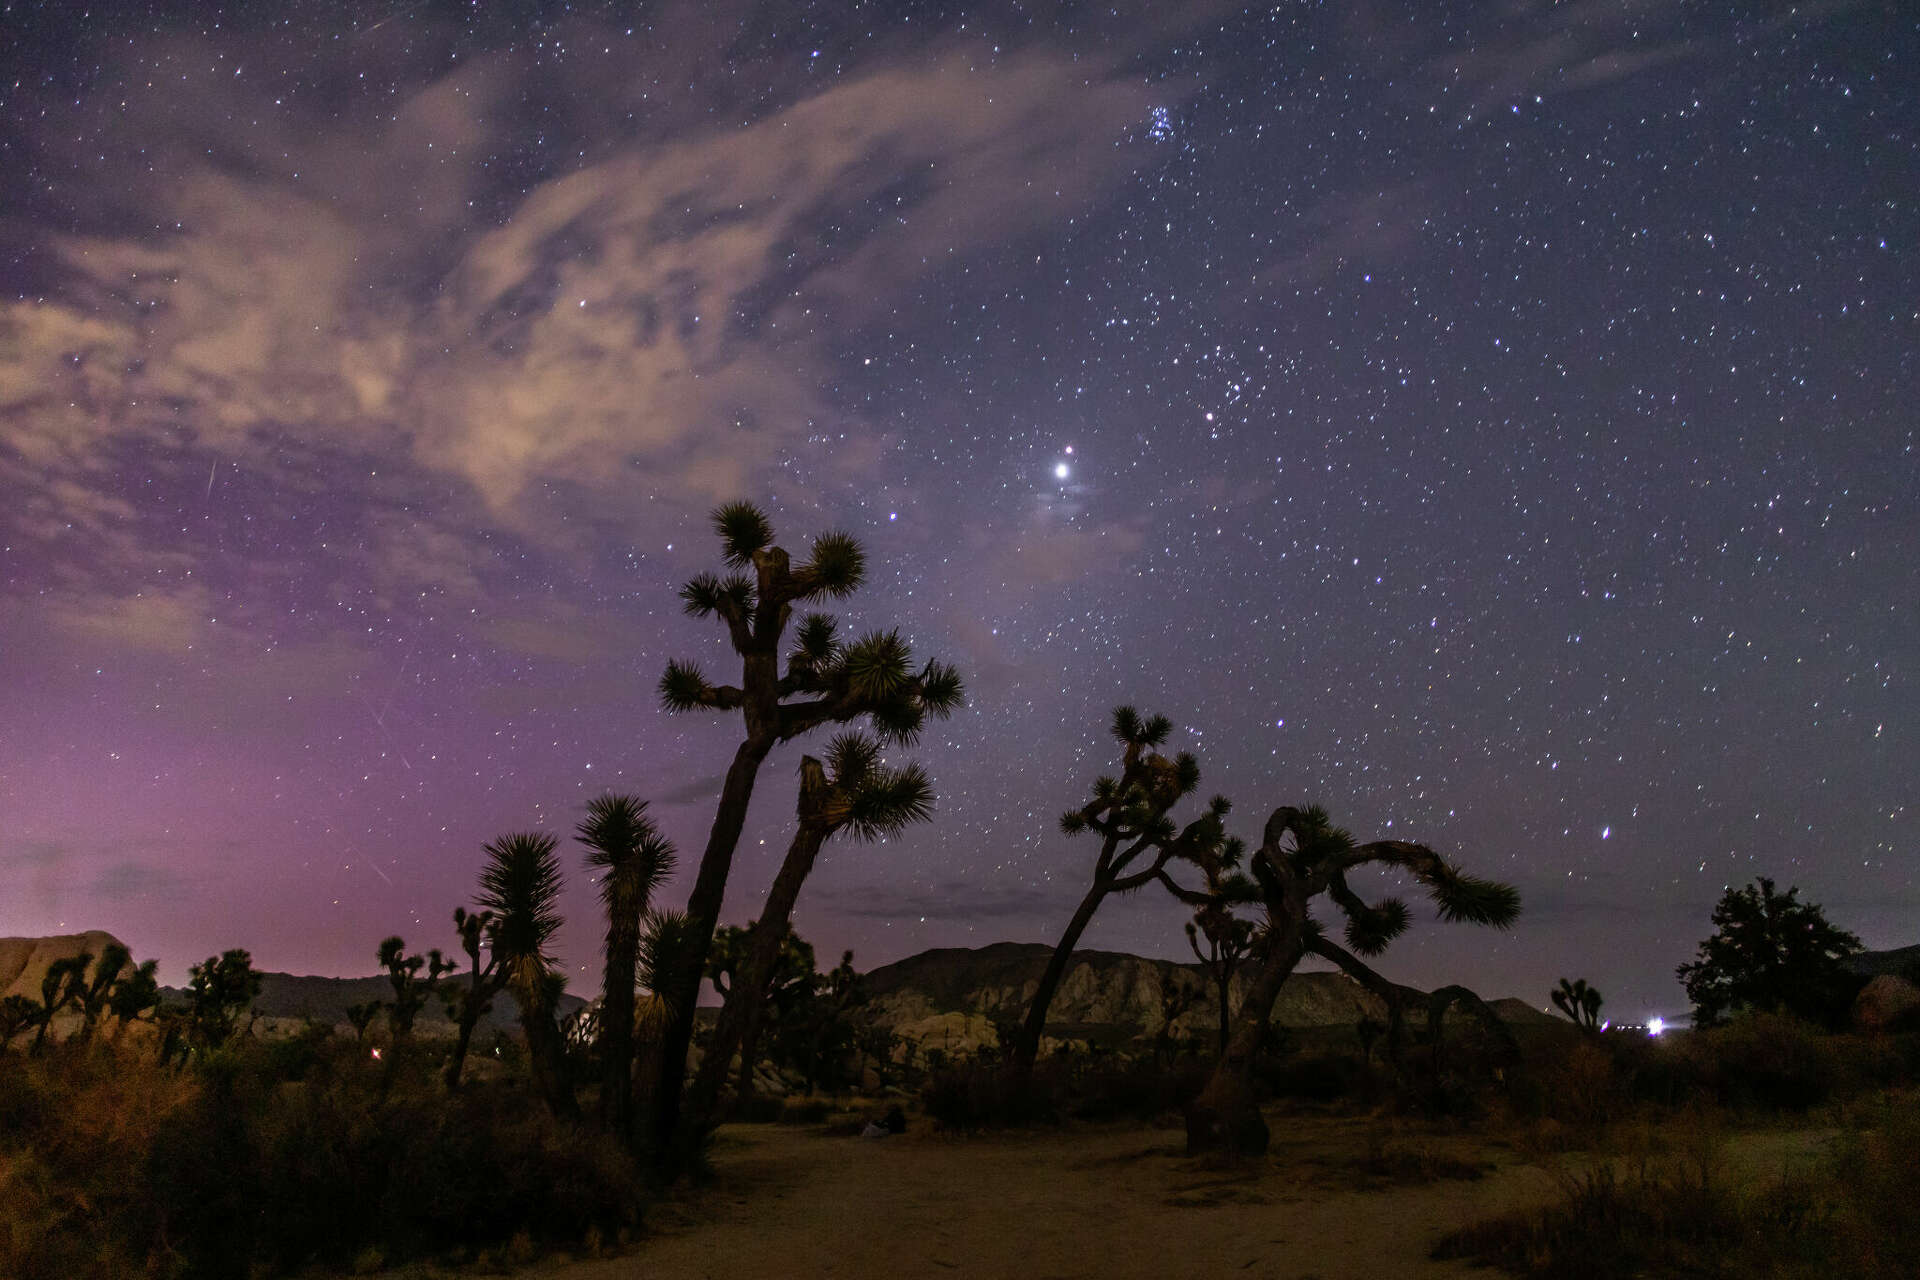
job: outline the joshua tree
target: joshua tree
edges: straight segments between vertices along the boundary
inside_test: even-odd
[[[34,1014],[36,1032],[29,1051],[39,1054],[47,1040],[54,1018],[66,1008],[79,1002],[86,987],[85,973],[93,960],[93,953],[84,951],[73,956],[56,959],[50,963],[42,978],[40,1003]]]
[[[506,986],[508,974],[501,964],[501,950],[493,941],[496,918],[493,912],[485,910],[470,913],[462,906],[453,910],[453,922],[463,950],[470,960],[466,986],[443,985],[440,992],[457,1027],[454,1048],[445,1067],[444,1079],[448,1090],[457,1089],[477,1022],[491,1009],[492,999]],[[484,948],[489,954],[483,966],[480,954]]]
[[[345,1010],[346,1018],[355,1031],[356,1044],[364,1043],[367,1031],[384,1006],[383,1002],[376,1000],[349,1004]]]
[[[587,865],[600,873],[601,898],[607,915],[605,972],[598,1041],[603,1071],[600,1106],[601,1124],[628,1141],[633,1140],[633,1070],[635,1002],[641,935],[653,893],[674,869],[674,848],[646,814],[647,802],[628,796],[608,794],[592,800],[575,836],[588,847]]]
[[[556,1116],[577,1117],[579,1109],[564,1064],[564,1049],[555,1020],[555,1007],[565,980],[554,972],[549,946],[562,921],[556,907],[562,884],[554,836],[543,833],[517,833],[503,836],[483,847],[489,859],[481,874],[478,904],[495,917],[488,942],[516,999],[536,1087]]]
[[[713,685],[694,663],[670,661],[658,686],[668,711],[739,711],[746,731],[727,774],[686,909],[687,963],[677,965],[676,988],[661,993],[672,1015],[658,1053],[653,1138],[665,1158],[672,1159],[698,987],[759,768],[774,746],[827,723],[870,717],[876,732],[893,741],[912,741],[928,713],[945,716],[959,704],[960,683],[953,669],[933,661],[913,675],[908,647],[895,632],[873,632],[847,646],[836,640],[834,618],[812,614],[802,622],[784,675],[780,669],[782,637],[795,605],[849,595],[864,578],[865,554],[850,534],[829,532],[815,540],[807,563],[797,566],[778,545],[766,515],[748,502],[720,506],[711,517],[730,575],[701,574],[688,582],[681,593],[688,614],[720,619],[742,668],[740,685]]]
[[[1373,864],[1411,874],[1434,898],[1442,919],[1506,927],[1519,915],[1519,896],[1512,887],[1466,874],[1426,846],[1404,841],[1379,841],[1357,846],[1347,832],[1332,826],[1323,810],[1281,807],[1268,818],[1259,847],[1252,851],[1251,868],[1267,908],[1268,921],[1254,952],[1251,977],[1224,1054],[1203,1091],[1187,1111],[1189,1153],[1223,1149],[1248,1154],[1264,1153],[1269,1135],[1254,1099],[1250,1070],[1281,987],[1307,952],[1322,955],[1375,988],[1391,987],[1353,954],[1376,955],[1409,926],[1407,905],[1392,897],[1369,905],[1347,883],[1348,872]],[[1345,933],[1351,952],[1326,938],[1308,913],[1312,901],[1323,895],[1330,897],[1346,918]]]
[[[409,1038],[419,1012],[436,992],[442,979],[458,966],[444,958],[439,948],[432,949],[425,958],[418,954],[406,955],[404,939],[396,935],[383,940],[377,951],[377,961],[387,972],[394,996],[389,1008],[389,1022],[394,1042],[398,1044]],[[428,971],[424,979],[419,975],[423,967]]]
[[[192,1043],[202,1048],[212,1048],[224,1044],[235,1035],[241,1019],[261,990],[262,976],[253,969],[249,952],[243,949],[231,949],[191,968],[188,990],[187,1031]]]
[[[893,767],[882,762],[880,743],[866,735],[849,731],[833,738],[825,763],[809,755],[802,758],[797,813],[797,827],[757,922],[748,933],[746,955],[721,1013],[712,1041],[695,1084],[689,1109],[697,1124],[704,1127],[711,1119],[734,1050],[754,1040],[799,893],[826,841],[844,831],[861,840],[878,840],[931,817],[933,794],[925,774],[916,763]]]
[[[143,1015],[158,1008],[161,1000],[157,974],[157,960],[147,960],[125,972],[113,985],[108,995],[108,1009],[117,1022],[115,1033],[116,1039],[123,1034],[126,1026],[141,1019]]]
[[[111,992],[131,963],[131,955],[125,946],[117,942],[109,942],[102,950],[100,957],[93,967],[93,974],[81,983],[74,997],[83,1019],[79,1037],[82,1042],[90,1041],[100,1017],[109,1010]]]
[[[1221,820],[1229,809],[1224,798],[1215,797],[1205,815],[1177,837],[1167,812],[1198,785],[1200,771],[1192,755],[1183,753],[1171,761],[1151,749],[1163,743],[1171,729],[1171,721],[1159,715],[1143,720],[1132,706],[1121,706],[1113,712],[1110,733],[1123,747],[1121,778],[1099,777],[1088,804],[1063,816],[1059,826],[1069,836],[1090,830],[1102,838],[1091,885],[1073,914],[1039,982],[1014,1045],[1013,1064],[1017,1073],[1029,1073],[1036,1059],[1050,1003],[1066,973],[1074,949],[1103,901],[1111,894],[1129,892],[1160,879],[1171,885],[1165,869],[1171,860],[1219,843]]]
[[[1596,1033],[1600,1028],[1599,1011],[1603,1003],[1603,998],[1598,988],[1590,987],[1584,979],[1570,981],[1562,976],[1557,988],[1550,993],[1553,1004],[1577,1026]]]
[[[1257,935],[1255,922],[1233,915],[1234,906],[1259,901],[1258,886],[1238,867],[1245,851],[1244,842],[1236,838],[1225,838],[1212,850],[1201,850],[1196,858],[1206,876],[1205,901],[1197,907],[1194,918],[1185,925],[1190,947],[1215,989],[1218,1019],[1218,1054],[1225,1056],[1231,1022],[1231,982],[1254,946]],[[1203,952],[1199,941],[1204,937],[1208,945]]]

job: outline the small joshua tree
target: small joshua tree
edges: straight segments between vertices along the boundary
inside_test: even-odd
[[[1015,1040],[1012,1061],[1016,1074],[1029,1074],[1037,1057],[1050,1003],[1065,976],[1075,947],[1102,903],[1112,894],[1129,892],[1159,880],[1172,885],[1165,868],[1175,857],[1193,857],[1202,848],[1214,848],[1221,838],[1220,821],[1229,810],[1225,798],[1215,797],[1204,816],[1178,835],[1168,813],[1177,802],[1197,787],[1200,774],[1196,760],[1186,752],[1171,760],[1153,750],[1167,739],[1172,724],[1164,715],[1143,719],[1132,706],[1114,710],[1109,732],[1122,746],[1121,775],[1096,779],[1091,801],[1061,818],[1059,827],[1069,837],[1090,831],[1100,837],[1091,884],[1068,923],[1040,979]]]
[[[875,732],[889,740],[911,741],[927,715],[945,716],[960,703],[960,682],[952,668],[930,661],[916,674],[910,672],[908,647],[895,631],[873,632],[846,646],[836,638],[836,621],[825,614],[808,615],[797,630],[798,643],[781,672],[781,647],[795,606],[851,594],[865,578],[865,554],[856,540],[846,533],[826,533],[814,541],[808,561],[796,566],[787,551],[775,544],[771,523],[761,509],[742,501],[717,508],[712,517],[729,575],[699,574],[680,593],[690,616],[719,619],[741,668],[740,685],[714,685],[692,662],[670,661],[658,685],[663,705],[672,712],[703,710],[740,713],[746,731],[727,773],[686,907],[686,963],[676,966],[675,988],[660,992],[671,1018],[659,1045],[652,1136],[664,1159],[675,1159],[682,1093],[698,988],[758,772],[773,747],[826,724],[869,718]]]
[[[93,953],[84,951],[75,955],[51,961],[42,977],[40,1002],[32,1016],[37,1029],[29,1051],[36,1054],[42,1051],[56,1016],[70,1006],[77,1005],[86,987],[85,972],[93,961]]]
[[[446,1064],[443,1078],[449,1090],[458,1088],[476,1025],[491,1010],[493,998],[507,985],[509,971],[501,964],[501,951],[492,940],[497,917],[488,909],[469,913],[463,906],[453,910],[453,923],[463,951],[470,961],[466,984],[446,983],[441,988],[441,995],[456,1026],[455,1044]],[[487,951],[487,959],[482,963],[482,950]]]
[[[1600,1028],[1599,1011],[1604,1001],[1599,989],[1589,986],[1584,979],[1569,980],[1562,976],[1557,987],[1550,993],[1553,1004],[1578,1027],[1596,1034]]]
[[[1377,955],[1409,926],[1407,905],[1393,897],[1369,904],[1348,885],[1348,874],[1364,866],[1378,866],[1411,874],[1433,897],[1444,920],[1507,927],[1519,915],[1519,896],[1513,887],[1469,875],[1426,846],[1404,841],[1377,841],[1358,846],[1348,833],[1332,825],[1323,809],[1276,808],[1265,825],[1261,844],[1251,852],[1251,869],[1266,906],[1268,923],[1255,950],[1251,976],[1224,1055],[1187,1115],[1188,1153],[1224,1150],[1244,1154],[1263,1154],[1270,1138],[1252,1089],[1251,1068],[1281,988],[1306,953],[1320,954],[1378,991],[1398,992],[1354,955]],[[1346,919],[1347,950],[1324,936],[1308,909],[1321,896],[1330,897]]]
[[[347,1006],[345,1012],[348,1023],[354,1029],[356,1044],[363,1044],[368,1030],[384,1006],[384,1002],[375,1000],[354,1003]]]
[[[383,939],[377,951],[377,961],[387,972],[394,995],[389,1007],[389,1024],[395,1045],[410,1038],[418,1014],[437,990],[442,979],[457,967],[456,963],[444,959],[439,949],[432,949],[427,956],[406,954],[404,939],[397,935]],[[426,977],[420,976],[425,967]]]

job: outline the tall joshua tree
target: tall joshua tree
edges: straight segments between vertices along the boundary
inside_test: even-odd
[[[1585,1030],[1597,1032],[1600,1026],[1599,1011],[1603,1004],[1602,994],[1583,979],[1569,980],[1562,977],[1557,988],[1550,993],[1553,1004],[1578,1026]]]
[[[868,735],[850,731],[834,737],[824,762],[807,755],[801,761],[796,830],[759,918],[748,934],[745,956],[734,979],[693,1090],[689,1109],[697,1127],[710,1122],[734,1051],[754,1043],[799,893],[826,841],[843,831],[863,841],[878,840],[931,817],[933,794],[927,778],[918,765],[889,766],[881,761],[881,745]]]
[[[1405,903],[1393,897],[1369,904],[1348,885],[1348,873],[1370,864],[1411,874],[1429,892],[1444,920],[1507,927],[1519,916],[1519,895],[1511,886],[1468,875],[1427,846],[1403,841],[1377,841],[1357,846],[1348,832],[1332,826],[1324,810],[1280,807],[1266,821],[1261,844],[1252,852],[1251,867],[1269,917],[1252,960],[1252,974],[1224,1054],[1187,1116],[1189,1154],[1223,1149],[1246,1154],[1264,1153],[1270,1135],[1254,1101],[1250,1071],[1281,987],[1307,952],[1323,956],[1375,989],[1393,988],[1354,955],[1376,955],[1407,928],[1411,917]],[[1345,935],[1352,952],[1327,939],[1308,913],[1312,901],[1324,895],[1330,897],[1346,918]]]
[[[587,865],[600,873],[599,885],[607,919],[605,969],[599,1039],[603,1071],[600,1105],[600,1123],[626,1141],[633,1139],[633,1074],[635,1003],[641,938],[652,895],[674,868],[674,849],[646,813],[647,803],[630,796],[607,794],[593,800],[576,830],[576,838],[588,847]]]
[[[517,833],[503,836],[483,847],[489,860],[481,872],[478,905],[495,915],[490,942],[518,1006],[535,1085],[556,1116],[577,1116],[578,1106],[565,1069],[564,1048],[555,1020],[555,1006],[562,984],[548,949],[563,920],[556,909],[562,883],[554,836],[543,833]]]
[[[1075,947],[1104,900],[1111,894],[1129,892],[1166,877],[1168,862],[1214,844],[1221,838],[1220,822],[1229,809],[1225,798],[1215,797],[1205,815],[1178,835],[1167,814],[1174,804],[1197,787],[1200,774],[1193,756],[1184,752],[1171,761],[1151,749],[1165,742],[1172,723],[1160,714],[1143,720],[1132,706],[1121,706],[1113,712],[1109,733],[1123,746],[1121,777],[1099,777],[1089,803],[1062,816],[1061,831],[1071,836],[1090,831],[1101,838],[1091,884],[1068,923],[1039,982],[1014,1045],[1013,1064],[1017,1073],[1029,1073],[1036,1059],[1050,1003],[1066,973]]]
[[[912,674],[908,647],[895,632],[873,632],[846,646],[837,641],[835,619],[812,613],[801,622],[784,674],[780,668],[782,639],[796,605],[846,596],[864,579],[865,553],[848,533],[827,533],[814,540],[808,561],[795,566],[788,552],[776,545],[768,517],[751,503],[739,502],[717,508],[712,517],[729,575],[701,574],[682,587],[682,600],[690,616],[719,619],[742,669],[739,685],[712,685],[696,664],[672,660],[658,682],[662,702],[670,712],[705,710],[741,713],[745,733],[727,773],[686,908],[688,961],[674,965],[675,988],[659,993],[672,1014],[659,1048],[652,1135],[662,1153],[673,1152],[697,994],[735,851],[760,767],[774,746],[827,723],[870,717],[875,731],[890,740],[911,741],[927,713],[946,716],[960,701],[960,681],[951,667],[931,661]]]

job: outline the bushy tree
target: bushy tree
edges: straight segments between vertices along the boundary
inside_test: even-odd
[[[1842,962],[1863,947],[1858,937],[1829,923],[1819,905],[1797,901],[1797,887],[1778,894],[1773,880],[1763,877],[1743,889],[1728,888],[1711,914],[1717,933],[1701,942],[1696,960],[1676,970],[1694,1007],[1694,1024],[1700,1026],[1713,1025],[1740,1011],[1785,1012],[1812,1022],[1833,1023],[1843,1016],[1858,984]]]
[[[846,645],[838,639],[835,618],[813,613],[800,622],[795,646],[781,671],[783,638],[796,606],[851,594],[865,578],[865,554],[856,540],[846,533],[826,533],[814,541],[808,561],[799,565],[778,545],[768,516],[752,504],[739,501],[716,509],[711,517],[729,574],[701,573],[684,586],[681,597],[690,616],[719,619],[742,670],[739,685],[716,685],[692,662],[670,661],[658,684],[662,703],[671,712],[702,710],[740,713],[745,733],[727,773],[686,908],[686,963],[676,965],[678,987],[661,993],[672,1017],[660,1044],[654,1093],[654,1139],[666,1160],[676,1154],[682,1091],[698,988],[758,772],[773,747],[827,724],[868,718],[875,732],[889,741],[910,742],[928,715],[946,716],[958,705],[961,685],[953,668],[931,661],[913,672],[909,648],[896,631],[873,631]]]
[[[674,868],[674,849],[646,813],[648,803],[631,796],[609,794],[593,799],[576,830],[576,839],[588,847],[588,868],[598,873],[601,898],[606,915],[605,970],[597,1041],[602,1069],[600,1116],[602,1125],[628,1142],[633,1140],[633,1066],[636,995],[641,937],[653,894]]]
[[[1582,979],[1570,980],[1562,977],[1557,988],[1550,993],[1553,1004],[1577,1026],[1589,1031],[1598,1031],[1600,1027],[1599,1011],[1604,1002],[1600,991]]]
[[[1261,844],[1252,851],[1249,865],[1267,911],[1267,923],[1255,949],[1250,977],[1225,1053],[1187,1115],[1189,1153],[1224,1150],[1247,1154],[1264,1153],[1270,1136],[1255,1101],[1250,1072],[1282,986],[1308,952],[1325,957],[1388,1000],[1397,1022],[1408,992],[1384,979],[1358,958],[1379,954],[1408,927],[1412,916],[1404,902],[1391,897],[1369,904],[1349,884],[1350,873],[1369,865],[1411,874],[1433,898],[1443,920],[1506,927],[1519,915],[1519,895],[1511,886],[1469,875],[1426,845],[1394,840],[1358,844],[1320,808],[1280,807],[1268,817]],[[1346,949],[1327,938],[1309,912],[1312,903],[1323,896],[1331,899],[1345,918]],[[1462,988],[1444,988],[1436,997],[1478,1000]],[[1435,1024],[1444,1005],[1435,1004]]]
[[[736,1081],[736,1097],[744,1099],[754,1092],[754,1073],[762,1058],[758,1041],[768,1021],[777,1023],[803,1000],[810,997],[818,977],[814,948],[789,927],[783,938],[762,996],[763,1015],[743,1031],[739,1049],[740,1064]],[[731,1001],[747,963],[753,935],[752,927],[728,926],[716,932],[708,963],[708,976],[724,1004]]]

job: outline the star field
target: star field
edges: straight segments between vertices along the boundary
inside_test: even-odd
[[[1102,729],[1116,703],[1167,714],[1247,836],[1276,804],[1319,802],[1360,836],[1419,839],[1522,888],[1523,920],[1509,935],[1418,924],[1382,965],[1395,979],[1540,998],[1558,976],[1588,977],[1623,1018],[1682,1009],[1677,982],[1722,888],[1764,874],[1795,885],[1873,947],[1920,941],[1914,831],[1920,533],[1915,414],[1920,285],[1920,18],[1880,3],[1145,6],[879,4],[500,7],[430,1],[408,7],[0,6],[0,397],[0,934],[110,928],[174,979],[210,950],[246,945],[266,968],[362,973],[385,933],[444,947],[489,838],[533,826],[569,833],[586,799],[612,787],[650,799],[692,873],[737,726],[657,710],[653,684],[669,656],[720,661],[720,635],[679,613],[678,583],[718,561],[705,511],[738,496],[763,502],[789,547],[836,526],[864,539],[873,569],[842,623],[901,626],[917,651],[960,666],[970,705],[914,748],[939,793],[936,821],[884,845],[830,845],[797,914],[823,956],[851,946],[863,968],[931,946],[1053,939],[1084,886],[1089,855],[1054,823],[1112,763]],[[763,771],[725,915],[749,920],[784,848],[798,749]],[[1145,893],[1104,910],[1087,945],[1182,956],[1182,909]],[[587,977],[598,935],[590,883],[573,865],[564,956]]]

